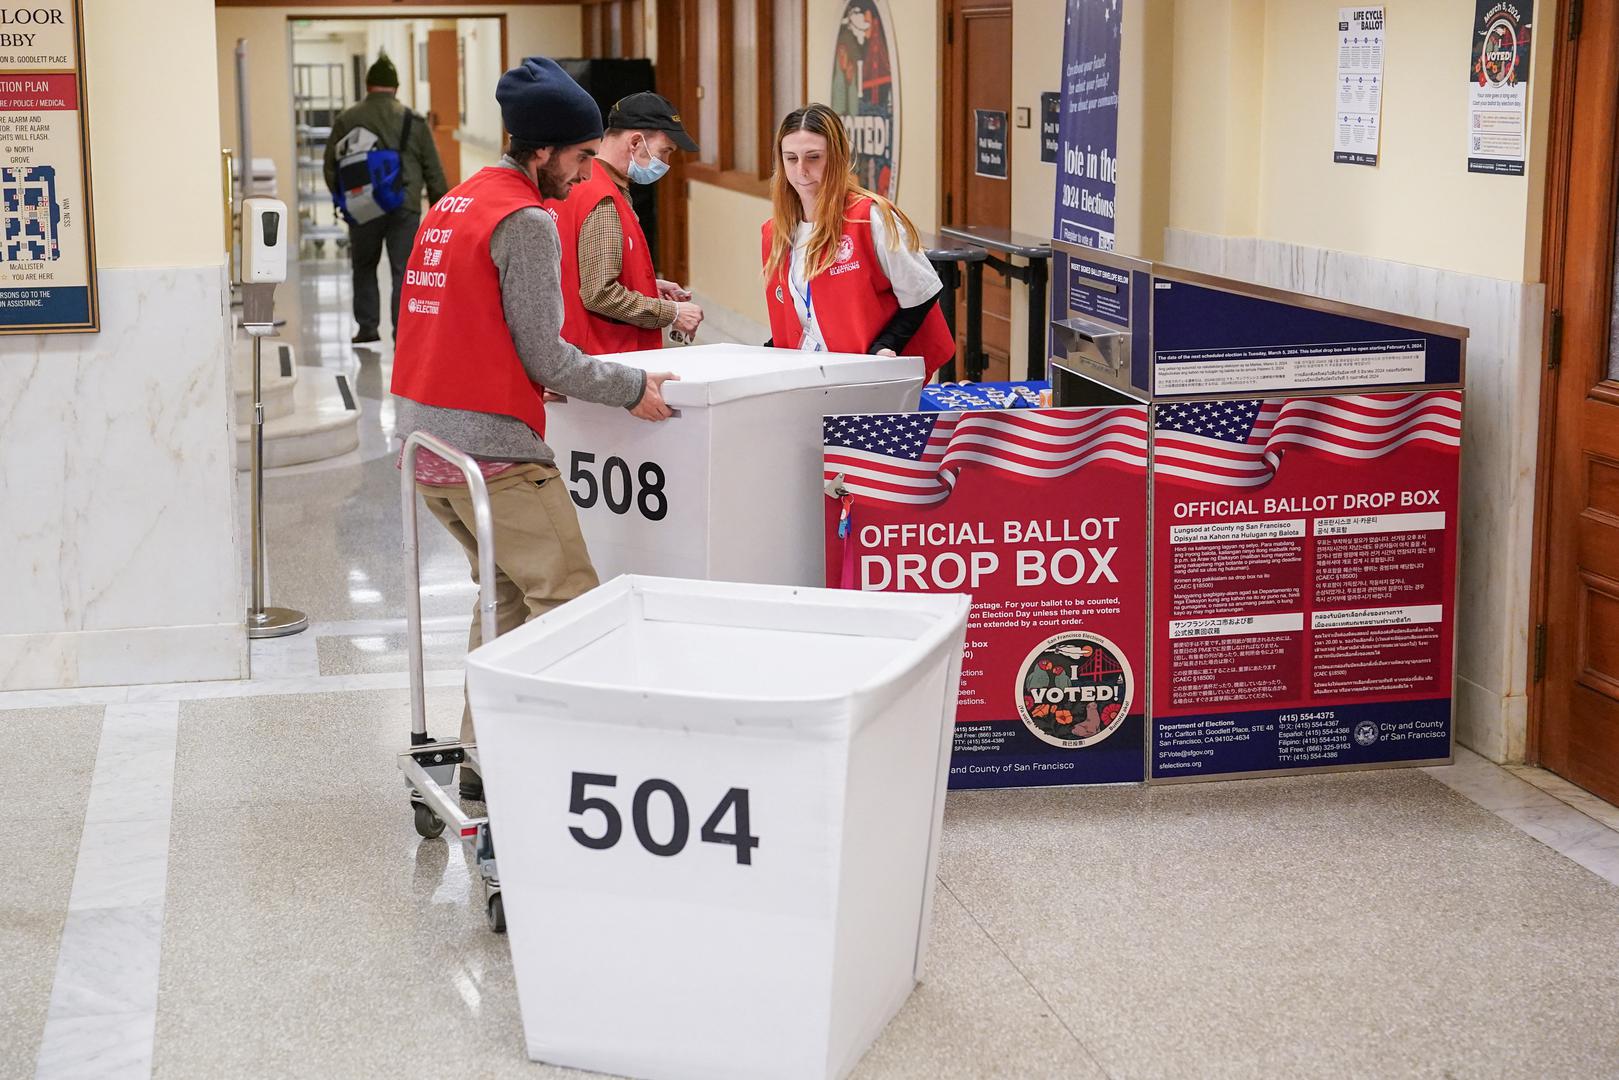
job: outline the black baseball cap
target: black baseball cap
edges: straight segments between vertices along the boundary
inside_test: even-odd
[[[614,104],[607,118],[607,128],[612,129],[639,130],[654,130],[668,132],[679,149],[691,153],[699,152],[699,147],[683,127],[680,116],[674,104],[662,96],[652,92],[641,92],[624,97]]]

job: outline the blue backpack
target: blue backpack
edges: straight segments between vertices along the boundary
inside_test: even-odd
[[[407,108],[403,122],[400,150],[381,148],[378,134],[366,128],[353,128],[338,144],[337,190],[332,198],[340,215],[351,225],[362,225],[379,219],[403,206],[405,199],[401,151],[407,146],[414,114]]]

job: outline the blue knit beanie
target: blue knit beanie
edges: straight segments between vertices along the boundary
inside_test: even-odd
[[[551,59],[531,56],[500,77],[496,92],[504,125],[514,138],[531,144],[565,146],[602,138],[604,129],[600,108],[591,96]]]

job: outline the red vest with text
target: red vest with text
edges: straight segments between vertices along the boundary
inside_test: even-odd
[[[506,168],[484,168],[440,199],[426,214],[417,233],[401,292],[391,392],[421,404],[517,417],[543,438],[546,420],[541,388],[531,382],[519,357],[504,316],[498,272],[490,253],[490,239],[497,225],[513,212],[543,204],[536,186],[523,174]]]
[[[618,216],[623,237],[621,272],[617,281],[631,292],[655,298],[658,294],[654,265],[642,227],[628,199],[606,168],[597,164],[589,180],[576,185],[565,200],[547,200],[545,206],[557,222],[562,248],[562,282],[565,318],[561,336],[587,354],[596,355],[662,348],[663,332],[655,328],[643,328],[606,318],[587,309],[582,302],[578,252],[579,238],[589,213],[604,200],[611,200]]]
[[[870,231],[871,199],[863,198],[851,203],[845,217],[843,235],[834,265],[811,280],[811,302],[828,351],[865,354],[900,306],[877,258]],[[782,348],[798,348],[804,334],[788,281],[788,261],[766,281],[766,298],[773,344]],[[955,357],[955,343],[939,306],[935,304],[914,336],[898,354],[923,357],[928,376]],[[773,236],[773,223],[767,221],[763,227],[763,259],[768,266]]]

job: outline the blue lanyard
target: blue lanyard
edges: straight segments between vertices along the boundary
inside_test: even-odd
[[[805,307],[804,332],[808,333],[812,332],[813,314],[812,285],[810,281],[806,276],[805,290],[802,295]],[[817,331],[815,331],[817,346],[813,351],[822,351],[826,344]],[[789,284],[791,284],[789,272]]]

